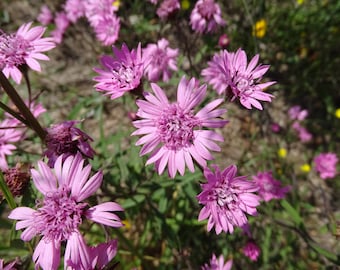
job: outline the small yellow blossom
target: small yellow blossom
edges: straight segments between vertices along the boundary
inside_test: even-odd
[[[340,108],[336,109],[335,113],[335,117],[340,119]]]
[[[119,8],[121,4],[121,1],[119,0],[115,0],[112,4],[113,6]]]
[[[310,165],[306,163],[307,164],[303,164],[300,168],[302,172],[307,173],[311,170],[311,166]]]
[[[124,223],[124,228],[128,230],[131,229],[131,223],[127,220],[122,220],[123,225]]]
[[[304,0],[297,0],[297,4],[300,5],[302,5],[304,2]]]
[[[287,150],[284,148],[280,148],[278,151],[278,156],[282,158],[285,158],[287,155]]]
[[[253,26],[253,30],[252,35],[257,37],[260,38],[264,37],[266,33],[267,27],[267,23],[265,19],[261,19],[256,22],[254,28]]]
[[[182,0],[181,2],[181,6],[182,10],[188,10],[190,7],[190,1],[188,0]]]
[[[308,53],[308,49],[306,47],[302,47],[301,46],[299,55],[301,59],[303,59],[307,57]]]

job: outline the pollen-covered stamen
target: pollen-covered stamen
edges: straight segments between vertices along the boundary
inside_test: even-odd
[[[81,217],[87,204],[85,203],[77,203],[75,199],[70,196],[70,192],[67,188],[63,188],[59,190],[46,195],[43,201],[38,204],[38,209],[34,221],[36,230],[43,235],[47,239],[60,241],[67,240],[72,233],[77,230],[78,226],[82,221]]]
[[[169,150],[179,150],[193,143],[194,137],[194,128],[199,126],[200,124],[199,120],[195,117],[192,111],[187,111],[181,108],[177,104],[173,104],[163,111],[163,112],[158,120],[157,126],[160,134],[161,140]]]
[[[114,69],[112,69],[112,74],[114,75],[113,79],[120,82],[122,84],[129,84],[133,81],[135,77],[135,73],[134,69],[130,67],[125,65],[124,63],[120,63],[118,67]]]
[[[25,57],[27,57],[29,51],[33,50],[33,48],[28,41],[21,37],[12,34],[8,35],[4,33],[0,33],[0,63],[2,64],[6,64],[10,66],[18,66],[25,63]]]

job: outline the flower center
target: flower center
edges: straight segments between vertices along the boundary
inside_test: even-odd
[[[233,87],[233,90],[237,92],[235,93],[233,93],[239,96],[243,95],[244,96],[250,96],[254,91],[254,81],[242,75],[238,75],[237,77],[236,75],[236,79],[234,83],[235,87]]]
[[[62,189],[51,193],[46,195],[43,201],[37,204],[38,208],[35,218],[35,224],[36,228],[42,235],[48,239],[60,241],[67,240],[71,234],[77,229],[82,220],[81,217],[84,207],[88,204],[84,203],[77,203],[74,198],[69,196],[69,190],[63,187]]]
[[[218,205],[222,207],[226,206],[227,207],[230,209],[231,206],[237,204],[238,198],[236,194],[231,191],[230,190],[227,186],[222,186],[214,189],[213,194],[214,197]]]
[[[21,37],[13,34],[9,35],[0,32],[0,67],[4,66],[2,65],[7,65],[11,67],[16,66],[18,66],[25,63],[25,58],[28,54],[33,48],[28,41]]]
[[[135,65],[130,65],[128,66],[124,63],[117,63],[117,67],[116,67],[111,70],[113,75],[113,77],[112,79],[119,84],[119,87],[124,87],[128,86],[132,87],[136,87],[138,85],[134,85],[134,82],[137,75],[137,70],[135,67]]]
[[[169,150],[179,150],[192,144],[194,139],[194,128],[200,125],[199,121],[194,115],[192,111],[186,111],[181,108],[176,104],[172,104],[166,109],[165,109],[158,120],[157,126],[160,134],[161,140]]]
[[[167,60],[167,56],[165,52],[164,54],[164,51],[160,49],[156,49],[158,50],[153,54],[152,61],[154,65],[154,66],[164,68],[166,67]]]

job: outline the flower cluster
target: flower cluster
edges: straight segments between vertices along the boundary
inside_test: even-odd
[[[304,109],[303,111],[300,106],[296,105],[296,106],[291,107],[288,111],[289,118],[293,121],[292,127],[295,132],[297,133],[299,138],[301,142],[308,142],[312,139],[312,135],[306,128],[301,125],[302,121],[305,120],[308,115],[308,111]]]

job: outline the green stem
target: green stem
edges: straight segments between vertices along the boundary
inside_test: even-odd
[[[46,136],[46,132],[41,126],[30,110],[26,105],[22,99],[18,94],[17,92],[3,73],[4,72],[0,71],[0,83],[7,94],[18,109],[27,121],[30,124],[27,126],[34,130],[41,139],[43,141],[44,141]]]

